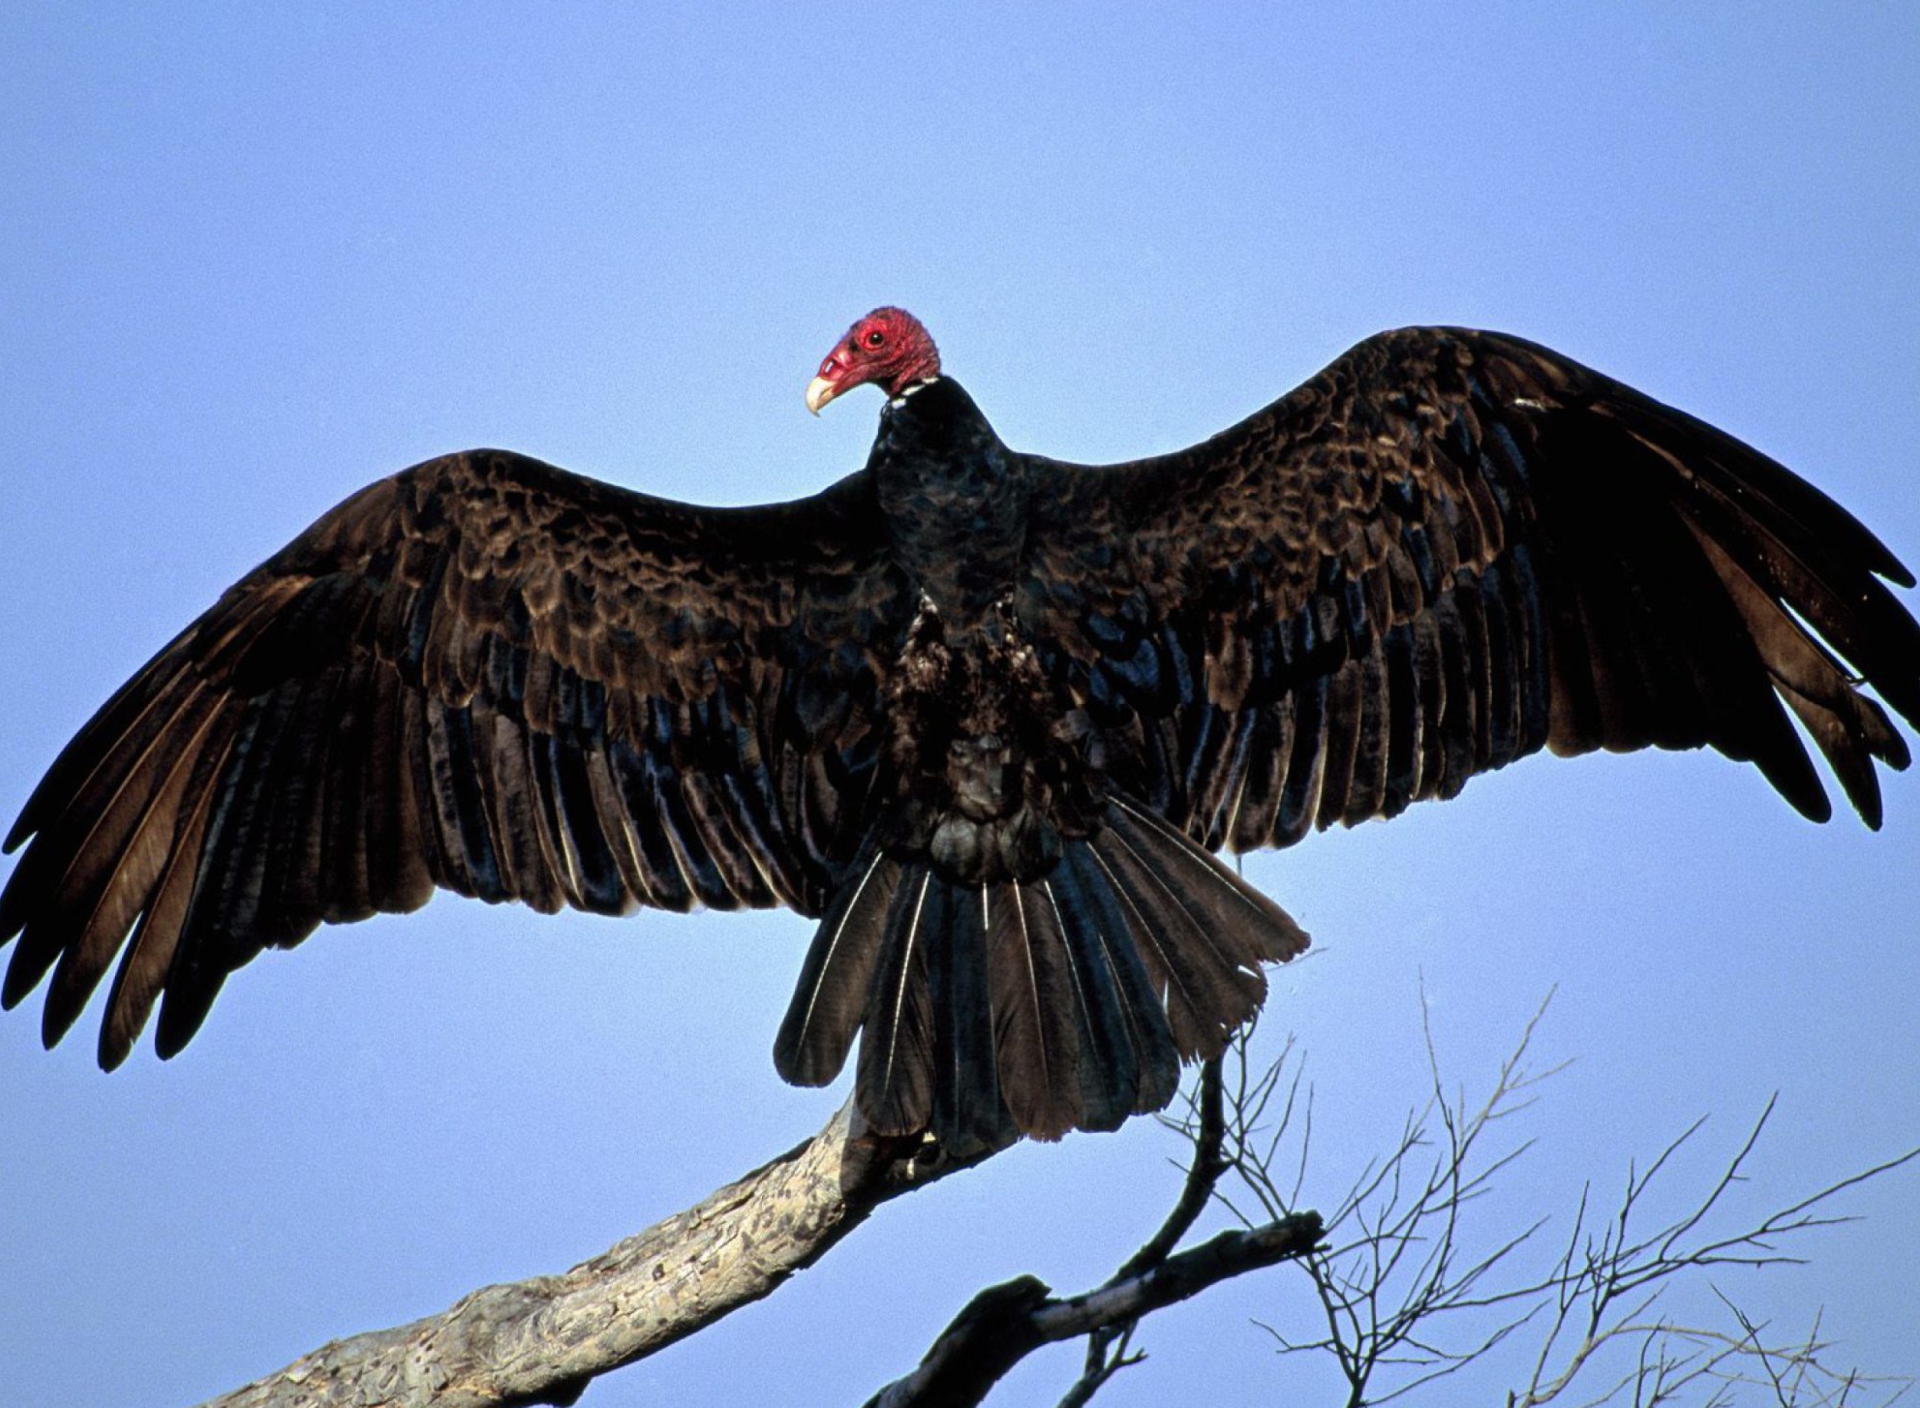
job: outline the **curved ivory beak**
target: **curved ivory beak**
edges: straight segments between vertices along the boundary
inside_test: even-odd
[[[818,415],[822,407],[839,394],[842,388],[836,383],[823,376],[816,376],[807,386],[805,395],[806,405],[811,413]]]

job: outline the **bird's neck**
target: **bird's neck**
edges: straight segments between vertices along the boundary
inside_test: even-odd
[[[1024,458],[1006,448],[968,394],[952,378],[938,377],[892,399],[885,408],[869,463],[896,559],[952,624],[979,619],[1012,588],[1025,544],[1027,489]]]

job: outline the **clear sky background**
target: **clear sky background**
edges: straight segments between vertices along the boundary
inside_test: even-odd
[[[17,0],[0,11],[0,671],[0,810],[10,819],[62,743],[123,678],[232,580],[362,483],[438,452],[495,443],[663,495],[740,503],[808,493],[863,461],[879,399],[863,392],[809,419],[801,388],[848,322],[881,301],[913,308],[1008,442],[1068,459],[1121,459],[1191,443],[1272,399],[1371,331],[1428,320],[1501,328],[1542,341],[1735,432],[1822,484],[1911,562],[1920,561],[1920,7],[1899,4],[1063,5],[78,6]],[[818,1128],[845,1094],[784,1087],[768,1052],[811,926],[789,915],[550,919],[441,897],[422,914],[325,932],[234,977],[194,1046],[164,1066],[145,1048],[111,1078],[92,1066],[97,1012],[54,1054],[38,1049],[39,998],[0,1021],[0,1405],[180,1405],[238,1385],[333,1337],[433,1313],[478,1284],[561,1269],[704,1194]],[[1445,804],[1250,860],[1247,871],[1314,932],[1315,957],[1276,976],[1261,1049],[1297,1033],[1319,1096],[1311,1201],[1329,1201],[1421,1096],[1420,982],[1448,1076],[1482,1090],[1530,1011],[1557,985],[1540,1053],[1575,1060],[1515,1130],[1540,1141],[1486,1208],[1489,1230],[1568,1210],[1586,1177],[1604,1192],[1697,1115],[1713,1117],[1682,1178],[1698,1184],[1774,1090],[1781,1108],[1738,1207],[1756,1213],[1920,1141],[1920,781],[1892,779],[1884,832],[1803,822],[1753,773],[1712,756],[1528,760]],[[1023,1271],[1070,1291],[1099,1281],[1156,1223],[1176,1188],[1173,1138],[1143,1120],[1119,1134],[1027,1147],[893,1206],[775,1298],[587,1391],[586,1406],[731,1404],[778,1382],[791,1402],[854,1402],[911,1364],[973,1289]],[[1906,1172],[1847,1200],[1865,1221],[1810,1242],[1810,1268],[1719,1283],[1785,1329],[1821,1307],[1862,1368],[1919,1374],[1920,1177]],[[1102,1403],[1334,1401],[1330,1370],[1278,1359],[1255,1321],[1310,1328],[1297,1276],[1278,1270],[1151,1322],[1148,1363],[1115,1381]],[[1077,1347],[1030,1361],[997,1402],[1052,1402],[1075,1371]],[[1491,1372],[1445,1400],[1496,1402],[1512,1380]]]

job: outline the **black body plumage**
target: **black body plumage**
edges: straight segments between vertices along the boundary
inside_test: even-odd
[[[1711,746],[1755,765],[1807,816],[1830,811],[1794,716],[1864,819],[1880,824],[1877,764],[1906,767],[1908,748],[1879,702],[1920,721],[1920,628],[1885,585],[1914,579],[1870,532],[1817,490],[1740,441],[1545,349],[1493,333],[1417,328],[1369,338],[1284,399],[1199,446],[1135,464],[1087,469],[1009,450],[954,381],[938,376],[889,401],[868,467],[809,499],[751,509],[706,509],[634,494],[498,450],[435,459],[362,490],[237,584],[108,701],[49,769],[6,842],[27,847],[0,898],[0,943],[15,943],[0,999],[11,1008],[51,972],[42,1031],[58,1041],[111,968],[100,1062],[123,1061],[157,1003],[163,1056],[187,1043],[230,971],[327,923],[417,907],[435,886],[554,911],[788,905],[821,921],[775,1047],[781,1074],[803,1084],[831,1080],[859,1040],[857,1099],[875,1129],[932,1132],[955,1149],[1116,1124],[1171,1098],[1181,1061],[1214,1054],[1264,998],[1262,966],[1303,949],[1305,935],[1210,853],[1293,843],[1313,827],[1389,815],[1533,751]]]
[[[859,1084],[867,1120],[887,1133],[930,1127],[952,1149],[993,1145],[1018,1132],[1054,1137],[1073,1127],[1108,1128],[1171,1097],[1181,1058],[1213,1054],[1264,998],[1263,964],[1294,956],[1307,940],[1281,911],[1187,839],[1140,828],[1092,758],[1084,713],[1061,679],[1047,675],[1015,601],[1027,555],[1030,460],[1007,449],[959,383],[943,376],[888,402],[868,466],[892,555],[919,601],[889,676],[890,795],[879,800],[851,900],[824,923],[774,1050],[781,1074],[807,1084],[833,1077],[857,1028],[864,1028]],[[1185,1020],[1170,1026],[1169,1002]]]
[[[1018,581],[1025,552],[1029,489],[1026,459],[1007,449],[958,381],[944,376],[910,389],[883,407],[877,436],[867,465],[893,558],[952,629],[969,630],[985,623]]]

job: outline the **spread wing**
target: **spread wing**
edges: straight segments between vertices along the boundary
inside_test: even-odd
[[[195,1033],[226,975],[267,946],[295,945],[318,925],[419,907],[437,886],[489,900],[594,910],[787,905],[817,915],[859,839],[861,803],[881,762],[879,689],[912,600],[886,556],[870,484],[859,474],[809,500],[752,509],[701,509],[620,490],[507,452],[479,451],[422,464],[357,493],[235,586],[126,684],[67,747],[29,801],[6,846],[32,839],[0,899],[0,943],[19,937],[0,997],[11,1008],[54,967],[43,1023],[49,1045],[67,1031],[123,946],[99,1045],[104,1067],[123,1060],[163,992],[157,1047],[171,1055]]]
[[[1312,827],[1394,814],[1419,798],[1453,796],[1471,776],[1547,746],[1559,753],[1709,745],[1755,764],[1802,813],[1825,820],[1831,807],[1788,712],[1799,719],[1867,824],[1878,826],[1882,805],[1873,759],[1901,769],[1909,751],[1861,680],[1911,723],[1920,722],[1920,630],[1881,579],[1912,587],[1915,579],[1871,533],[1819,491],[1733,437],[1541,347],[1499,334],[1412,328],[1368,339],[1286,398],[1201,445],[1162,458],[1095,470],[1034,460],[1035,519],[1020,612],[1049,644],[1048,666],[1086,708],[1108,774],[1210,847],[1288,845]]]

